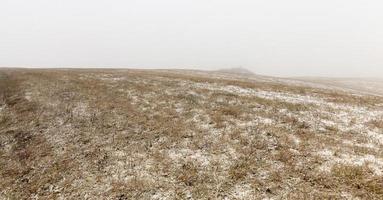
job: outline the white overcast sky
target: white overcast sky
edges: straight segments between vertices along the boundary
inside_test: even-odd
[[[285,76],[376,76],[383,77],[383,1],[378,0],[162,0],[0,0],[0,66],[5,67],[119,67],[142,68],[180,68],[213,69],[243,66],[259,74]]]

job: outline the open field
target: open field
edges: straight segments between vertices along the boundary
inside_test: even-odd
[[[235,76],[226,73],[176,70],[136,70],[68,69],[54,70],[0,69],[0,199],[254,199],[383,199],[383,97],[303,84],[296,84],[265,78]]]
[[[300,77],[302,78],[296,78],[296,79],[315,84],[342,89],[347,89],[351,91],[360,92],[362,92],[368,94],[375,94],[383,96],[383,79],[381,78],[312,78],[314,77],[308,78],[304,78]]]

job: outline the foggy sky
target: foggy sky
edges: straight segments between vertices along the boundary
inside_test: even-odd
[[[0,0],[0,66],[5,67],[102,67],[215,69],[233,67],[245,67],[259,74],[283,76],[366,76],[383,77],[383,2],[378,0],[209,0],[26,0]]]

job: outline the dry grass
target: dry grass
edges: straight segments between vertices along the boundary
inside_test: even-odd
[[[0,71],[0,181],[0,199],[54,199],[58,198],[73,199],[91,198],[106,199],[277,199],[382,199],[383,145],[381,120],[383,116],[381,106],[383,101],[380,97],[357,95],[344,92],[244,79],[242,80],[210,74],[205,75],[175,71],[115,70],[23,70],[8,69]]]
[[[371,127],[381,129],[383,129],[383,119],[374,119],[368,122],[368,123]]]

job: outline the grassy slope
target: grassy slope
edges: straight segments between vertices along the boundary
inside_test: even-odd
[[[383,199],[383,98],[350,94],[344,92],[285,85],[269,82],[246,81],[208,74],[204,76],[170,71],[112,70],[17,70],[9,69],[0,71],[0,181],[0,198],[16,199],[37,197],[46,199],[62,197],[75,199],[87,197],[116,199],[211,198],[247,199],[252,198],[352,198]]]

